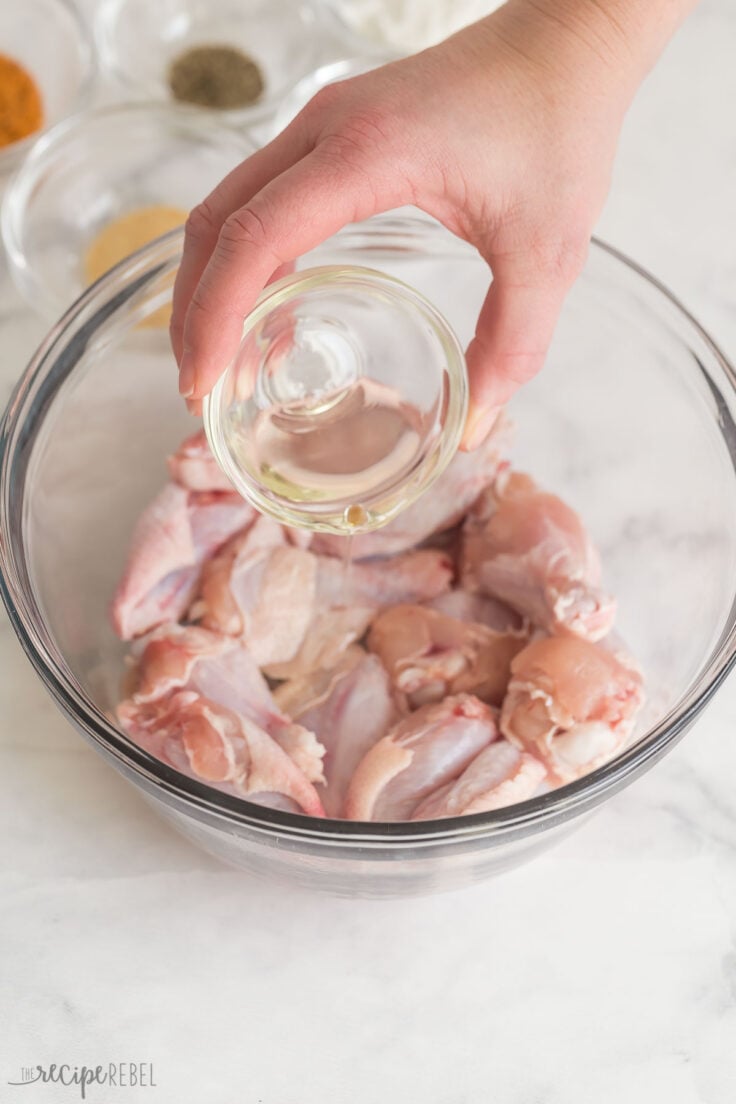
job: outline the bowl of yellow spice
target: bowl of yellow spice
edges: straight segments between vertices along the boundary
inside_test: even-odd
[[[309,0],[153,0],[105,0],[99,10],[95,31],[103,66],[131,96],[159,100],[170,100],[231,114],[242,121],[257,122],[271,115],[288,89],[318,62],[325,33],[320,8]]]
[[[225,175],[256,148],[247,133],[216,122],[197,110],[163,104],[137,104],[90,109],[59,124],[38,140],[6,191],[2,212],[2,234],[14,280],[31,305],[48,316],[56,317],[88,286],[110,268],[157,237],[182,224],[189,212]]]
[[[40,132],[81,107],[87,98],[94,72],[94,61],[91,36],[81,15],[70,0],[1,0],[0,5],[0,177],[16,166]]]

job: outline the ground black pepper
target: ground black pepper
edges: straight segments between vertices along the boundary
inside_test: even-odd
[[[169,68],[168,79],[171,91],[175,99],[201,106],[220,109],[236,109],[255,103],[260,97],[264,88],[263,76],[257,64],[240,50],[229,46],[212,45],[190,48],[174,60]]]

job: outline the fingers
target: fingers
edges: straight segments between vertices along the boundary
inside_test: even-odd
[[[541,276],[531,282],[527,278],[523,284],[514,279],[515,273],[502,264],[494,265],[494,279],[480,313],[476,333],[467,350],[467,360],[470,390],[470,406],[461,448],[471,450],[481,444],[488,434],[501,408],[521,385],[531,379],[542,367],[568,287],[566,282]]]
[[[172,345],[176,359],[180,364],[182,355],[184,322],[190,301],[215,247],[222,227],[228,216],[245,204],[270,181],[288,169],[310,150],[311,146],[305,127],[292,124],[274,140],[250,157],[230,173],[199,206],[192,211],[186,225],[184,251],[175,282],[170,330]]]
[[[225,220],[214,249],[189,304],[183,328],[180,391],[185,397],[199,399],[208,393],[237,350],[244,320],[275,270],[313,248],[347,224],[383,209],[367,175],[329,158],[317,149],[262,188],[250,201]]]

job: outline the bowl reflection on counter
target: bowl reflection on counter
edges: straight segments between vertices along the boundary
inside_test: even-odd
[[[136,516],[165,479],[164,457],[192,427],[176,392],[174,362],[162,336],[135,327],[166,301],[182,245],[179,231],[144,249],[85,293],[52,331],[25,373],[7,410],[0,439],[0,561],[3,596],[16,631],[42,679],[71,722],[178,829],[205,849],[248,871],[345,895],[398,895],[454,888],[516,865],[543,850],[652,765],[686,732],[733,664],[736,647],[736,395],[733,370],[698,325],[658,283],[609,247],[595,243],[586,270],[567,302],[546,368],[511,404],[518,429],[514,460],[578,509],[602,551],[606,585],[620,598],[619,629],[643,667],[649,700],[631,748],[585,778],[516,806],[470,817],[414,824],[365,824],[316,820],[262,808],[188,778],[136,748],[112,720],[125,651],[110,629],[106,613]],[[436,304],[465,343],[470,338],[487,286],[487,269],[474,251],[427,218],[384,216],[345,230],[303,259],[303,264],[369,264],[407,281]]]

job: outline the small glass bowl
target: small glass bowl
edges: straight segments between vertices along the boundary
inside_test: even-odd
[[[246,133],[217,123],[201,111],[161,103],[92,109],[59,124],[40,139],[7,189],[2,212],[2,233],[13,278],[32,307],[52,317],[64,310],[86,286],[83,261],[87,248],[104,226],[129,211],[158,204],[189,210],[255,148]]]
[[[256,103],[240,109],[217,113],[228,118],[254,123],[272,114],[285,92],[317,62],[321,39],[320,28],[322,23],[315,5],[306,0],[155,0],[106,0],[99,9],[95,30],[102,63],[119,83],[137,98],[172,101],[168,80],[169,66],[174,59],[192,46],[227,45],[241,50],[256,62],[264,78],[264,92]]]
[[[467,412],[467,383],[463,350],[452,329],[430,301],[400,280],[368,267],[329,265],[297,272],[269,286],[245,321],[239,352],[203,404],[204,425],[213,454],[235,487],[262,511],[289,525],[342,534],[379,528],[422,494],[444,469],[458,448]]]
[[[446,14],[458,14],[456,10],[457,5],[433,3],[427,0],[421,3],[416,0],[404,0],[404,23],[398,34],[382,33],[377,20],[373,29],[361,28],[357,20],[350,18],[350,8],[356,6],[349,0],[322,0],[324,11],[334,33],[354,51],[360,55],[379,55],[396,58],[417,52],[431,46],[460,28],[463,22],[470,23],[489,14],[502,4],[504,0],[485,0],[479,3],[475,12],[461,9],[462,20],[454,24],[435,23],[433,34],[424,34],[405,19],[408,14],[427,13],[437,14],[444,10]],[[357,4],[364,16],[369,15],[364,4]]]
[[[332,61],[319,67],[302,78],[284,98],[277,110],[268,134],[269,139],[282,131],[300,112],[319,90],[333,83],[361,75],[379,66],[390,58],[377,56],[370,58],[366,57],[346,58]]]
[[[92,40],[86,24],[75,5],[69,0],[5,0],[0,5],[0,52],[21,64],[37,83],[42,97],[44,120],[40,130],[19,141],[0,148],[0,178],[17,166],[29,148],[43,131],[83,106],[89,94],[95,70]]]
[[[333,36],[353,53],[360,57],[376,57],[378,65],[382,60],[393,60],[405,55],[409,50],[403,50],[378,37],[363,33],[347,15],[343,0],[320,0],[324,19]]]

